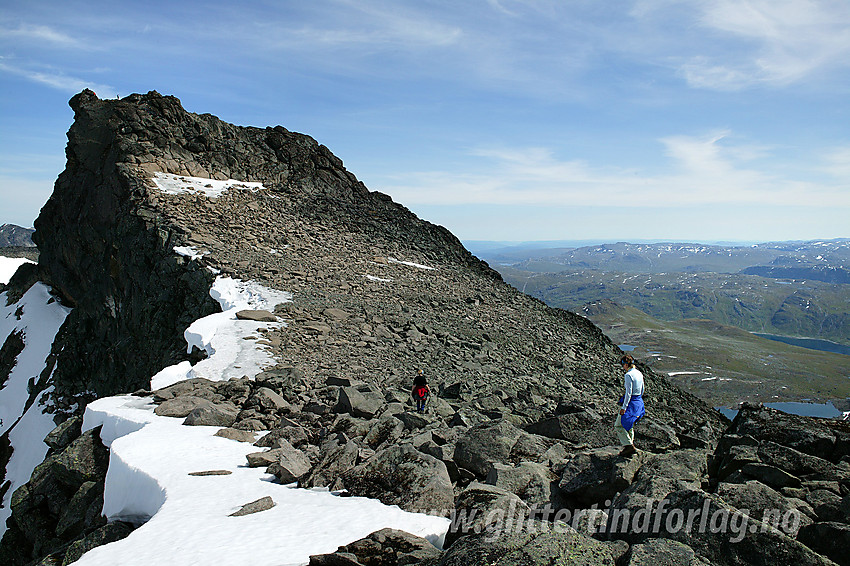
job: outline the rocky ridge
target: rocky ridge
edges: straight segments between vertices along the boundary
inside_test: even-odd
[[[548,307],[508,286],[444,229],[424,222],[386,196],[368,191],[323,145],[282,128],[241,128],[183,110],[176,98],[151,93],[103,102],[87,90],[70,101],[77,118],[69,133],[68,164],[36,225],[41,254],[38,273],[74,308],[56,342],[51,367],[41,378],[55,387],[53,399],[59,420],[91,396],[133,391],[158,402],[157,414],[185,419],[184,425],[220,425],[220,434],[236,441],[253,441],[255,431],[265,431],[247,465],[266,468],[282,482],[344,490],[412,510],[436,513],[477,511],[479,520],[452,531],[444,554],[404,534],[380,532],[313,561],[318,564],[483,564],[504,555],[506,564],[576,559],[584,563],[637,564],[648,557],[671,556],[694,563],[745,564],[762,550],[767,557],[792,556],[802,564],[828,564],[828,560],[801,542],[818,528],[841,532],[841,515],[817,513],[793,536],[759,532],[733,544],[729,532],[680,537],[678,532],[610,533],[603,529],[615,509],[635,510],[649,499],[669,498],[678,508],[743,505],[771,488],[763,465],[796,476],[801,483],[769,500],[795,510],[808,498],[837,506],[810,481],[827,482],[830,493],[846,498],[847,436],[840,428],[823,434],[820,449],[837,451],[817,479],[779,459],[758,455],[737,468],[723,459],[737,451],[743,426],[749,447],[784,442],[770,435],[772,414],[742,411],[731,430],[719,414],[647,369],[647,399],[650,415],[637,427],[639,455],[620,457],[610,426],[622,379],[616,361],[621,352],[583,317]],[[222,383],[191,379],[155,392],[146,391],[151,374],[186,357],[182,333],[188,323],[219,308],[208,296],[214,271],[294,293],[293,301],[266,313],[242,313],[281,320],[287,325],[263,333],[261,342],[277,362],[254,379],[236,378]],[[23,540],[32,550],[19,564],[49,556],[71,562],[54,522],[39,520],[39,492],[31,485],[21,492],[0,551]],[[164,193],[151,180],[157,174],[263,183],[264,190],[235,189],[213,199],[197,192]],[[424,368],[435,395],[426,414],[411,412],[407,392],[416,368]],[[487,519],[498,509],[524,527],[490,537],[504,525]],[[607,514],[585,513],[570,525],[556,521],[557,512],[582,510],[608,508]],[[71,545],[103,527],[95,522],[72,534]],[[174,253],[174,247],[191,248],[196,259]],[[794,434],[821,426],[801,421]],[[791,435],[788,448],[804,446]]]

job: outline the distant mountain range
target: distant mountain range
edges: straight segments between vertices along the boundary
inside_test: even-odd
[[[13,224],[4,224],[0,226],[0,248],[11,247],[36,247],[32,240],[32,236],[34,229],[21,227]]]
[[[477,242],[478,256],[492,264],[503,265],[534,272],[556,272],[576,268],[634,273],[697,272],[735,273],[751,267],[797,268],[812,267],[841,269],[845,271],[850,267],[850,239],[835,239],[804,242],[774,242],[745,245],[718,245],[691,243],[614,243],[571,248],[558,246],[543,248],[526,245],[487,249],[481,242]]]
[[[586,303],[607,299],[636,308],[658,319],[670,321],[692,318],[705,319],[755,332],[830,339],[843,344],[850,343],[850,239],[801,242],[776,242],[739,246],[727,246],[683,243],[640,244],[620,243],[572,248],[494,250],[482,255],[509,283],[553,306],[579,312]]]
[[[606,335],[655,369],[715,406],[750,400],[842,399],[848,394],[846,355],[811,350],[762,339],[751,331],[779,337],[803,337],[825,339],[846,347],[850,342],[850,240],[766,243],[743,245],[717,245],[682,243],[619,243],[567,248],[502,247],[480,253],[514,287],[553,306],[581,313],[603,329]]]

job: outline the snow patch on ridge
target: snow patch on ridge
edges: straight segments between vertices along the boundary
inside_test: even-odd
[[[449,524],[448,519],[403,511],[396,506],[386,506],[376,500],[358,497],[342,498],[324,489],[307,490],[279,484],[260,468],[247,468],[245,455],[258,450],[253,445],[213,436],[219,427],[182,425],[182,419],[156,416],[150,401],[127,395],[96,400],[87,406],[84,431],[102,425],[107,438],[122,430],[127,434],[110,439],[110,461],[104,497],[104,512],[109,520],[146,521],[125,539],[89,551],[76,563],[82,566],[145,566],[167,562],[171,566],[203,564],[306,564],[312,554],[333,552],[340,546],[386,527],[402,529],[440,544]],[[271,510],[241,517],[229,516],[243,505],[269,495],[276,504]],[[228,470],[230,475],[190,476],[191,471]]]
[[[292,294],[267,288],[255,282],[218,276],[209,294],[219,302],[223,311],[202,318],[192,323],[184,333],[187,344],[187,353],[195,348],[206,352],[208,357],[191,367],[187,362],[164,369],[152,378],[152,389],[158,389],[186,379],[201,378],[218,381],[247,376],[251,379],[275,362],[264,346],[258,343],[258,330],[282,327],[283,322],[269,323],[236,319],[236,313],[242,310],[274,310],[275,305],[291,301]]]
[[[388,263],[394,263],[404,265],[421,269],[426,270],[436,270],[436,268],[412,262],[406,261],[402,261],[391,257],[387,258]]]
[[[101,437],[111,450],[102,510],[109,520],[125,520],[141,525],[125,539],[90,550],[77,562],[80,566],[145,565],[167,562],[171,566],[202,564],[307,564],[310,555],[333,552],[340,546],[386,527],[401,529],[441,545],[450,521],[445,518],[407,512],[371,499],[356,497],[341,498],[325,489],[308,490],[279,484],[261,469],[246,467],[246,454],[259,451],[254,445],[214,436],[220,427],[182,425],[183,419],[157,416],[151,399],[125,395],[96,400],[86,407],[83,430],[102,426]],[[187,361],[164,369],[151,379],[153,389],[191,377],[221,380],[248,375],[273,359],[254,342],[242,338],[272,324],[237,320],[234,313],[244,309],[272,309],[276,304],[290,300],[292,295],[251,283],[219,276],[210,292],[225,310],[194,322],[186,332],[187,342],[208,352],[211,356],[192,367]],[[269,495],[277,505],[267,511],[241,517],[229,516],[245,504]],[[225,469],[229,475],[193,476],[189,473]]]
[[[165,193],[174,195],[185,194],[201,194],[209,198],[217,198],[229,190],[234,189],[257,191],[265,188],[262,183],[254,182],[245,182],[231,179],[225,180],[216,180],[212,179],[177,175],[157,172],[152,179],[156,187]]]

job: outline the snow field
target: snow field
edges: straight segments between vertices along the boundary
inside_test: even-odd
[[[84,431],[103,425],[101,437],[111,450],[104,497],[104,514],[111,520],[125,520],[142,525],[125,539],[91,550],[78,561],[79,566],[146,565],[164,563],[174,566],[212,563],[231,565],[304,565],[312,554],[327,553],[384,527],[398,528],[441,544],[449,523],[449,519],[412,513],[365,498],[343,498],[324,489],[307,490],[279,484],[261,469],[247,468],[246,454],[262,450],[252,445],[214,436],[219,427],[183,426],[182,419],[157,416],[150,398],[119,396],[90,402],[84,417]],[[288,301],[292,295],[240,280],[218,277],[210,293],[225,310],[194,322],[185,333],[189,349],[195,346],[206,351],[210,356],[193,367],[187,362],[166,368],[151,378],[153,390],[192,376],[220,380],[247,375],[253,376],[274,360],[253,341],[243,338],[257,334],[258,329],[276,324],[237,320],[234,313],[244,309],[272,310],[276,304]],[[268,496],[277,504],[272,509],[241,517],[228,516],[245,504]],[[230,475],[193,476],[189,473],[225,469]]]
[[[100,399],[88,405],[83,429],[87,430],[103,424],[102,434],[111,447],[105,494],[104,512],[110,520],[148,521],[125,539],[91,550],[77,563],[84,566],[121,564],[127,566],[167,563],[171,566],[212,563],[229,565],[268,564],[307,564],[310,555],[335,551],[337,547],[386,527],[403,529],[439,544],[448,526],[448,519],[406,512],[367,498],[342,498],[326,490],[310,490],[281,485],[261,469],[247,468],[246,454],[261,450],[249,444],[213,436],[219,427],[182,426],[182,419],[155,416],[151,400],[127,396]],[[271,510],[240,517],[229,516],[243,505],[269,495],[276,504]],[[231,475],[189,476],[190,472],[228,470]]]
[[[43,413],[43,406],[36,400],[24,414],[24,409],[29,398],[28,385],[30,378],[37,377],[42,373],[55,336],[70,310],[51,297],[48,286],[37,282],[23,296],[19,302],[6,306],[6,293],[0,294],[0,346],[14,331],[23,333],[24,348],[18,356],[6,382],[0,390],[0,434],[8,431],[13,452],[7,466],[5,479],[11,483],[3,498],[0,513],[0,534],[6,531],[6,520],[10,515],[11,496],[16,489],[28,481],[35,466],[43,461],[48,448],[42,440],[55,426],[52,415]],[[16,314],[20,308],[21,314],[20,321]]]
[[[25,263],[36,263],[26,258],[12,258],[0,256],[0,284],[7,284],[18,268]]]

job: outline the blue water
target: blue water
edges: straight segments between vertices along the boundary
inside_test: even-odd
[[[850,355],[850,346],[847,346],[826,340],[810,338],[795,338],[762,333],[752,333],[760,337],[788,344],[815,350]]]
[[[630,352],[634,350],[635,350],[636,346],[624,344],[622,344],[618,346],[622,351],[626,352]]]
[[[771,408],[794,415],[824,418],[833,418],[842,416],[843,413],[840,411],[830,402],[824,404],[816,403],[794,402],[775,402],[771,403],[764,403],[765,406]],[[727,407],[716,407],[714,408],[730,419],[734,419],[738,411]]]

